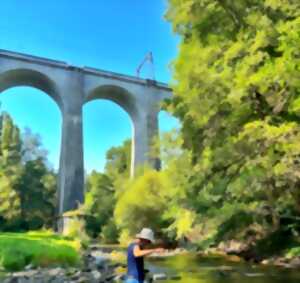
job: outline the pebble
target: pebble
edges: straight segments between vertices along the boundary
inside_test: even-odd
[[[153,274],[152,279],[153,277],[153,281],[164,280],[168,279],[167,278],[167,275],[163,273],[159,273],[157,274]]]

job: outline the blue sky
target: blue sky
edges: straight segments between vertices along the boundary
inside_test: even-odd
[[[135,75],[135,70],[147,52],[152,50],[154,57],[156,80],[164,82],[170,82],[171,76],[169,65],[176,56],[178,39],[172,34],[171,27],[163,18],[166,7],[166,0],[88,0],[43,0],[1,0],[0,19],[0,48],[64,61],[77,66],[88,66],[131,75]],[[2,110],[8,111],[21,128],[30,127],[33,131],[41,135],[44,146],[49,152],[49,160],[57,169],[59,156],[61,132],[61,118],[59,110],[54,101],[45,94],[35,89],[24,87],[17,87],[5,91],[1,95]],[[93,169],[102,170],[104,165],[105,152],[112,146],[120,145],[123,140],[131,137],[131,125],[128,115],[117,105],[109,101],[97,100],[84,105],[84,145],[85,167],[88,172]],[[171,129],[179,124],[174,119],[163,112],[160,116],[160,127],[162,131]],[[144,75],[149,72],[149,67],[145,66]],[[105,121],[114,121],[110,125]]]

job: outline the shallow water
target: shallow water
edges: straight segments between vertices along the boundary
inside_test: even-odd
[[[207,257],[191,254],[184,254],[163,258],[147,259],[146,268],[155,273],[164,273],[169,276],[178,275],[182,279],[162,281],[161,282],[171,283],[175,282],[186,283],[300,283],[300,270],[285,269],[278,267],[271,267],[256,265],[252,265],[248,263],[241,262],[239,263],[227,261],[226,259],[219,257]]]

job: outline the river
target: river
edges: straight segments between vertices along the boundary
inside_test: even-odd
[[[208,257],[192,254],[182,254],[180,255],[172,256],[170,257],[146,259],[146,266],[152,273],[163,273],[167,274],[169,278],[173,276],[178,276],[179,278],[171,280],[162,281],[160,282],[173,283],[178,282],[187,283],[300,283],[300,270],[284,269],[285,268],[256,265],[252,265],[244,262],[232,262],[220,257]]]

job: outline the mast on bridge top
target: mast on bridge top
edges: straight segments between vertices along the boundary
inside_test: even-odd
[[[147,53],[142,61],[136,70],[136,74],[139,79],[140,77],[141,71],[142,69],[148,61],[150,68],[150,78],[146,78],[149,80],[155,81],[155,75],[154,64],[153,55],[151,51]]]

